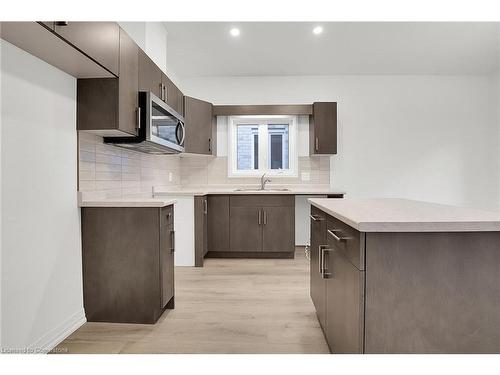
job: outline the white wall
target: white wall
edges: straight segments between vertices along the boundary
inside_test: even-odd
[[[492,98],[494,87],[490,76],[331,76],[327,77],[190,77],[182,80],[184,94],[211,101],[215,104],[298,104],[316,101],[338,101],[338,155],[332,157],[331,182],[333,189],[346,191],[349,197],[401,197],[490,209],[500,209],[499,188],[498,127]]]
[[[36,349],[51,348],[85,321],[83,305],[80,224],[76,193],[77,183],[76,96],[76,80],[68,75],[6,42],[1,41],[2,50],[1,61],[1,117],[2,121],[1,136],[2,244],[1,284],[2,290],[1,321],[2,347],[6,349],[30,347]]]

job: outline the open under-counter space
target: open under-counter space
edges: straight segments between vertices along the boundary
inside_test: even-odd
[[[350,200],[311,199],[311,237],[310,292],[327,341],[333,353],[494,353],[500,351],[500,225],[500,214],[451,206],[397,199]]]

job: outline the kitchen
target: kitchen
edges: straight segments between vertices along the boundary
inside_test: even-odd
[[[93,353],[498,353],[500,234],[498,87],[496,56],[498,40],[497,23],[370,23],[88,22],[2,22],[2,348],[36,348],[54,352]],[[23,296],[37,302],[37,309],[22,310]],[[14,130],[21,123],[32,137]],[[400,45],[399,39],[412,40],[412,46]],[[35,245],[44,251],[44,257],[32,250]],[[34,169],[37,192],[32,193]]]

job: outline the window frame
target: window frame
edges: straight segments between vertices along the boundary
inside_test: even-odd
[[[253,115],[243,116],[230,116],[228,120],[228,177],[261,177],[265,172],[267,176],[298,177],[298,150],[297,146],[298,128],[298,120],[297,116],[287,115],[263,115],[259,116]],[[256,170],[237,170],[237,125],[258,125],[259,148],[259,166],[265,166],[265,168],[260,168]],[[288,170],[268,169],[269,148],[269,132],[264,128],[268,125],[289,125],[289,130],[288,134],[289,138],[288,150],[289,158],[289,166]],[[254,159],[252,154],[252,161]]]

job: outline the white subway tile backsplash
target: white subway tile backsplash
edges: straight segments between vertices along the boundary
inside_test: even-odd
[[[182,186],[195,187],[207,185],[254,185],[259,183],[259,178],[228,178],[228,157],[213,157],[186,155],[148,155],[118,148],[111,145],[104,144],[101,137],[80,132],[79,137],[79,190],[90,196],[111,198],[152,194],[152,188],[159,189],[177,188]],[[272,177],[272,183],[282,185],[319,184],[326,185],[330,184],[330,156],[319,156],[315,157],[298,157],[298,177]],[[309,181],[301,181],[301,172],[307,172],[310,177]]]
[[[126,150],[110,145],[104,144],[101,137],[85,133],[79,132],[79,190],[90,196],[111,198],[151,194],[153,186],[173,187],[180,184],[180,164],[178,155],[147,155]],[[169,173],[172,173],[172,182],[168,179]]]

